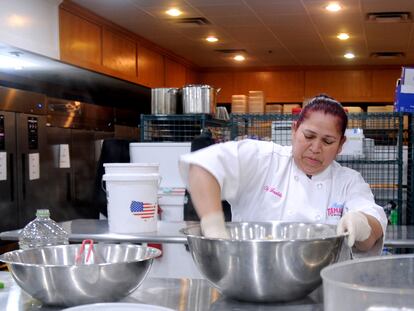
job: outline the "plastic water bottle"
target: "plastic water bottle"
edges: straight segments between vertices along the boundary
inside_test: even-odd
[[[50,217],[50,213],[48,209],[38,209],[36,213],[36,218],[30,222],[24,227],[19,236],[19,245],[20,249],[24,249],[55,245],[69,244],[68,233],[62,228],[53,220]]]

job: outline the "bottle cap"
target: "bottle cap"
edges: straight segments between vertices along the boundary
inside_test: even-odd
[[[50,215],[50,213],[48,209],[38,209],[36,212],[36,216],[39,217],[49,217]]]

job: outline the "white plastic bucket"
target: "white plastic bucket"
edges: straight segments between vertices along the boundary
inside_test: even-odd
[[[158,202],[157,198],[159,179],[159,174],[104,174],[103,179],[106,183],[108,222],[110,232],[119,233],[132,233],[151,232],[157,230],[157,222]]]
[[[159,172],[159,163],[104,163],[103,165],[105,169],[105,174],[145,174],[154,173],[158,174]]]

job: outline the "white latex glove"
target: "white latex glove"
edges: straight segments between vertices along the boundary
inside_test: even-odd
[[[202,218],[200,222],[201,229],[204,236],[210,238],[221,238],[225,239],[230,237],[226,229],[225,224],[224,215],[222,211],[217,211],[219,212],[214,212],[204,216]]]
[[[348,237],[347,241],[349,247],[352,247],[356,241],[364,241],[369,238],[372,230],[368,222],[367,218],[362,212],[354,211],[350,211],[343,216],[340,220],[337,226],[337,234],[341,235],[348,232]]]

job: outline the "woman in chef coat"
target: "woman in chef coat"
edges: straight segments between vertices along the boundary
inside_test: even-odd
[[[337,224],[338,234],[348,233],[348,244],[357,250],[374,254],[380,253],[387,222],[386,216],[382,207],[376,204],[369,186],[357,171],[342,166],[334,161],[341,150],[346,138],[344,134],[347,127],[347,115],[340,103],[327,96],[321,95],[310,100],[292,126],[292,146],[282,146],[274,143],[247,139],[216,144],[198,151],[181,156],[179,163],[180,172],[188,187],[193,203],[200,218],[201,227],[204,235],[211,238],[227,238],[221,200],[227,200],[231,205],[232,221],[286,221]]]

